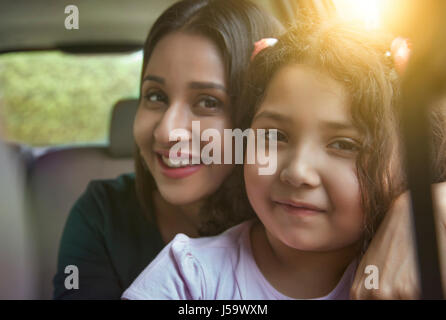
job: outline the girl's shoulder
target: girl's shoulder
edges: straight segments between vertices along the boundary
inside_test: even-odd
[[[245,238],[250,229],[252,221],[246,221],[229,229],[217,236],[198,238],[191,238],[184,234],[177,234],[173,240],[166,246],[156,258],[140,275],[122,296],[128,299],[215,299],[223,297],[240,298],[239,289],[235,277],[234,270],[240,259],[241,253],[244,249]]]
[[[182,260],[184,256],[193,257],[201,263],[208,265],[208,263],[218,269],[221,263],[229,262],[233,260],[232,257],[237,256],[239,251],[243,249],[245,244],[244,241],[248,232],[253,222],[254,221],[250,220],[239,224],[215,236],[195,238],[191,238],[186,235],[181,233],[176,235],[169,245],[171,249],[171,254],[178,260]]]

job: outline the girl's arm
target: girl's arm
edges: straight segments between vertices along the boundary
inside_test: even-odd
[[[352,299],[418,299],[420,295],[420,285],[417,276],[417,264],[415,259],[414,242],[410,226],[410,214],[409,195],[407,192],[398,197],[384,219],[359,265],[356,274],[350,293]],[[440,265],[442,272],[443,288],[446,297],[446,253],[446,183],[434,184],[435,199],[438,199],[436,223],[439,246],[440,258]],[[365,289],[364,283],[368,275],[364,271],[367,265],[374,265],[378,267],[379,273],[379,289]]]

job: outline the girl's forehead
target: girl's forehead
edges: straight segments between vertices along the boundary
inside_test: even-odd
[[[266,89],[265,96],[256,113],[257,114],[266,110],[286,114],[290,117],[306,113],[310,114],[320,114],[320,116],[343,118],[350,118],[350,101],[348,92],[343,84],[324,73],[314,68],[303,65],[289,65],[278,70],[273,77]]]
[[[319,92],[319,94],[327,94],[342,97],[346,96],[346,89],[344,85],[335,79],[326,72],[311,66],[303,64],[291,64],[280,68],[272,78],[267,87],[267,92],[271,89],[278,91],[287,91],[299,93],[310,93]]]

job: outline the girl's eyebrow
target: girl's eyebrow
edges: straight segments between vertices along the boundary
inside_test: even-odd
[[[253,121],[254,121],[260,118],[268,118],[273,120],[286,122],[290,122],[290,119],[284,115],[281,114],[273,111],[262,111],[254,117]]]
[[[357,130],[357,129],[353,124],[349,122],[339,121],[323,121],[321,125],[322,127],[333,130]]]
[[[327,121],[322,121],[321,126],[323,128],[334,131],[347,130],[358,132],[357,128],[351,122],[347,121],[336,121],[325,120]],[[268,118],[280,122],[291,122],[290,118],[284,115],[277,112],[265,110],[256,115],[253,119],[253,121],[257,120],[260,118]]]

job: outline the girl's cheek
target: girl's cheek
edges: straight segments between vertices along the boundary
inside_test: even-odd
[[[245,190],[249,193],[251,192],[252,186],[256,184],[258,179],[257,174],[255,174],[257,167],[255,164],[245,164],[244,167],[244,175],[245,185],[247,190]]]
[[[275,183],[280,183],[280,173],[283,168],[286,159],[284,156],[284,152],[279,152],[279,149],[274,152],[266,152],[266,156],[269,157],[269,161],[273,161],[273,156],[274,158],[275,168],[270,173],[261,175],[260,172],[264,172],[269,165],[260,165],[259,163],[251,164],[244,164],[244,176],[246,188],[249,188],[253,190],[246,190],[249,192],[270,196]],[[246,157],[245,160],[246,163]]]
[[[332,176],[327,181],[333,182],[328,186],[331,200],[336,208],[337,216],[337,224],[346,234],[350,234],[352,239],[359,238],[361,234],[365,217],[361,203],[361,192],[359,182],[355,170],[350,167],[334,167],[330,174]]]
[[[274,175],[259,175],[259,166],[255,164],[244,164],[244,175],[246,190],[250,203],[254,210],[258,215],[265,211],[270,210],[270,200],[271,190],[273,183],[274,179]]]

